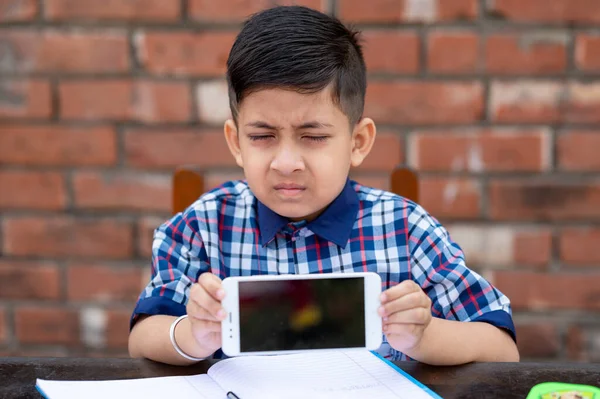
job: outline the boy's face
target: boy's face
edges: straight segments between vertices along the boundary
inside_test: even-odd
[[[294,91],[272,88],[254,92],[245,97],[239,108],[237,127],[231,119],[225,123],[225,137],[238,165],[242,167],[250,188],[256,197],[273,211],[292,220],[314,219],[332,202],[343,189],[351,166],[359,166],[370,150],[375,136],[375,126],[372,120],[364,118],[350,131],[348,118],[333,102],[329,88],[314,94],[300,94]]]

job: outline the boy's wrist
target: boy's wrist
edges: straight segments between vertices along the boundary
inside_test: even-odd
[[[191,322],[188,317],[184,317],[176,326],[174,332],[174,338],[180,349],[189,356],[203,359],[211,356],[214,352],[209,349],[202,347],[193,336]]]

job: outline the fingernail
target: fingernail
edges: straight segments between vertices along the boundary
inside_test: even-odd
[[[382,316],[385,316],[385,308],[383,307],[379,307],[378,309],[378,313]]]
[[[224,319],[226,315],[225,311],[222,309],[218,311],[217,316],[220,319]]]
[[[381,302],[385,302],[386,300],[386,294],[384,293],[383,292],[380,296],[380,300]]]
[[[383,320],[384,321],[388,322],[386,321],[388,321],[388,317],[384,317]]]
[[[387,331],[388,329],[388,325],[384,325],[383,327],[383,331]]]
[[[223,289],[220,289],[217,291],[217,295],[219,298],[220,299],[224,298],[225,294],[225,291]]]

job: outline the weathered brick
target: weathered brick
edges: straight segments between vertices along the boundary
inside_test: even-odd
[[[436,218],[451,219],[472,219],[479,218],[481,213],[481,194],[482,189],[481,185],[477,180],[464,178],[428,177],[420,179],[420,204],[430,213]]]
[[[548,323],[531,323],[527,324],[516,324],[517,342],[520,356],[526,358],[551,358],[559,354],[561,347],[561,340],[557,329],[555,325]]]
[[[528,122],[551,123],[560,121],[563,117],[563,106],[565,91],[565,85],[557,81],[542,81],[520,80],[513,82],[495,81],[491,83],[489,103],[491,120],[495,122]]]
[[[8,255],[25,256],[69,258],[86,257],[92,257],[116,259],[129,258],[133,252],[132,224],[127,221],[117,219],[103,218],[97,219],[77,218],[70,216],[58,216],[54,217],[21,217],[5,218],[3,224],[3,253]]]
[[[595,267],[600,263],[600,228],[566,228],[561,231],[559,238],[559,248],[561,261],[568,264],[577,265],[585,265]]]
[[[70,265],[67,270],[67,294],[69,300],[82,301],[93,301],[94,303],[116,301],[123,301],[134,302],[141,292],[141,283],[142,273],[140,267],[120,265],[113,266],[98,264],[78,264],[74,265]]]
[[[120,173],[79,172],[74,175],[73,180],[75,206],[84,209],[125,209],[137,211],[169,211],[171,199],[171,176],[144,174]]]
[[[38,12],[38,4],[36,0],[0,0],[0,22],[30,21],[34,19]]]
[[[483,89],[480,83],[431,82],[375,81],[370,84],[367,90],[367,95],[365,107],[365,115],[373,118],[379,123],[422,124],[444,124],[476,122],[483,117]]]
[[[363,44],[363,52],[368,72],[375,73],[381,72],[388,73],[414,73],[418,72],[420,65],[419,61],[420,53],[420,40],[416,33],[399,30],[367,30],[362,32]]]
[[[459,30],[437,29],[428,34],[427,53],[427,66],[429,71],[439,73],[455,74],[456,73],[473,73],[480,69],[479,43],[480,39],[475,32],[463,30]]]
[[[57,172],[13,171],[0,171],[0,188],[0,208],[11,209],[28,209],[59,210],[65,207],[67,201],[65,180],[62,174]]]
[[[61,280],[60,271],[57,264],[53,262],[29,262],[5,260],[0,260],[0,290],[3,299],[52,300],[56,300],[60,298]]]
[[[541,128],[515,129],[494,128],[489,129],[416,131],[409,138],[410,166],[420,171],[446,171],[453,172],[466,171],[478,173],[485,172],[512,171],[540,171],[547,170],[551,164],[551,139],[549,130]]]
[[[50,20],[56,21],[73,20],[113,20],[136,21],[150,21],[161,22],[176,21],[181,15],[181,2],[169,0],[129,0],[125,1],[121,0],[78,0],[74,1],[70,0],[45,0],[45,17]]]
[[[68,309],[56,307],[45,307],[30,305],[15,308],[15,331],[18,342],[22,344],[59,344],[71,346],[77,346],[79,343],[79,317],[76,311]]]
[[[491,182],[489,194],[490,206],[490,215],[493,219],[502,220],[583,220],[587,221],[600,219],[600,185],[596,184],[527,181],[512,181],[498,180]]]
[[[52,111],[50,85],[47,81],[40,79],[2,79],[0,82],[0,118],[27,118],[46,119],[50,117]]]
[[[494,15],[508,20],[522,22],[574,23],[596,23],[600,22],[600,4],[594,0],[552,0],[552,3],[545,0],[494,0],[487,3],[487,10]]]
[[[373,22],[424,22],[428,23],[436,21],[465,20],[472,20],[477,16],[478,10],[478,2],[475,0],[429,0],[425,1],[419,0],[372,0],[368,2],[360,0],[340,0],[338,5],[340,17],[345,20],[352,22],[368,23]]]
[[[569,273],[548,273],[509,271],[496,270],[491,274],[490,281],[510,299],[512,308],[517,311],[526,309],[539,311],[568,309],[581,310],[600,310],[600,302],[598,298],[600,294],[600,273],[573,274]],[[569,289],[569,295],[564,295],[565,289]]]
[[[96,30],[92,32],[86,32],[71,30],[50,30],[14,29],[0,31],[0,45],[3,51],[1,57],[0,71],[24,73],[31,72],[67,72],[86,73],[125,72],[129,67],[129,54],[126,31],[114,29],[108,30]]]
[[[580,34],[576,37],[575,46],[575,62],[578,68],[579,69],[588,72],[593,72],[600,71],[600,35],[584,34]]]
[[[219,167],[236,166],[235,161],[228,148],[222,132],[195,130],[190,129],[162,130],[133,129],[125,132],[125,161],[127,165],[145,168],[171,168],[182,165],[193,165],[205,167]]]
[[[127,349],[128,345],[129,327],[131,312],[123,310],[113,310],[109,309],[107,312],[107,318],[106,341],[107,347],[113,349]]]
[[[530,33],[520,34],[495,34],[487,38],[485,45],[486,50],[485,54],[486,72],[496,74],[548,74],[565,72],[567,65],[567,46],[569,39],[567,32],[555,32],[535,31]]]
[[[197,33],[184,32],[152,31],[154,32],[139,32],[135,39],[137,56],[142,66],[153,74],[207,76],[223,76],[226,70],[226,64],[230,49],[236,37],[236,33],[224,31]]]
[[[30,125],[9,125],[5,124],[0,127],[0,163],[20,165],[59,166],[107,166],[114,165],[117,159],[116,136],[114,129],[108,126],[90,127],[75,127],[55,125],[38,126]]]
[[[401,137],[398,133],[390,132],[378,132],[374,143],[370,153],[363,162],[357,169],[361,171],[377,171],[391,173],[392,170],[403,162],[403,149]]]
[[[152,248],[154,233],[155,229],[165,222],[166,222],[166,218],[154,217],[141,217],[137,224],[137,238],[138,236],[137,251],[138,255],[149,260],[152,255]]]
[[[61,118],[72,120],[115,120],[120,121],[133,120],[151,123],[156,122],[185,122],[190,120],[191,114],[191,100],[190,91],[186,83],[177,82],[142,81],[116,80],[87,80],[64,82],[60,84],[59,89],[60,102],[61,106],[60,113]]]
[[[600,147],[600,131],[588,130],[572,130],[558,136],[556,145],[557,149],[557,159],[559,167],[564,170],[571,171],[600,171],[600,158],[598,155],[598,150]]]
[[[212,0],[190,0],[188,4],[189,15],[193,18],[197,20],[209,22],[239,22],[245,19],[249,16],[264,9],[278,5],[300,5],[315,9],[323,12],[327,11],[327,0],[240,0],[233,2],[216,2]]]

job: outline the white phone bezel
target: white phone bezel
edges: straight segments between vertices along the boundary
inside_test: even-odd
[[[239,298],[238,282],[245,281],[297,280],[308,279],[329,279],[362,277],[364,281],[365,321],[365,346],[356,348],[375,350],[381,346],[382,340],[382,319],[376,310],[380,307],[381,279],[377,273],[371,272],[358,272],[354,273],[338,273],[291,275],[271,275],[228,277],[222,281],[222,286],[226,293],[225,297],[222,301],[222,305],[228,315],[222,322],[222,350],[228,357],[247,355],[267,355],[286,354],[309,351],[324,351],[332,349],[315,349],[271,351],[240,352]]]

